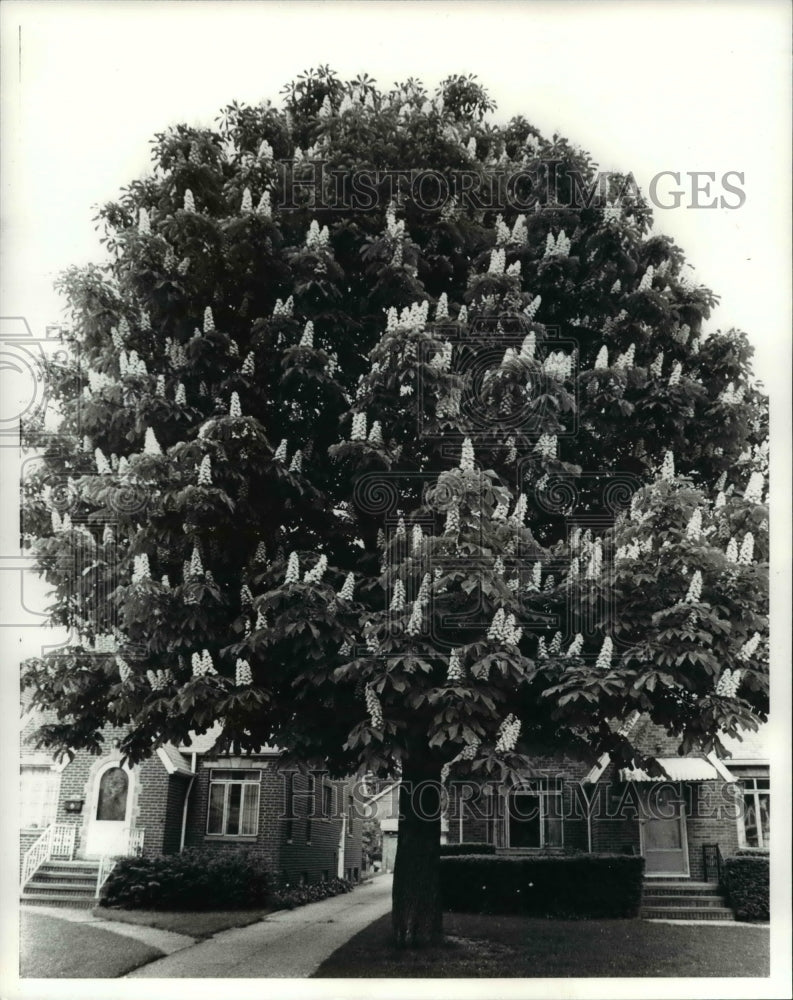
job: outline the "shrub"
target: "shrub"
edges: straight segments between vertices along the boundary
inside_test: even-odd
[[[767,854],[750,850],[746,852],[739,852],[738,856],[728,858],[725,863],[725,881],[728,898],[737,918],[743,920],[768,920],[770,915],[769,902],[769,858]]]
[[[495,855],[495,846],[491,844],[472,842],[464,843],[444,844],[440,846],[440,853],[442,857],[447,856],[453,856],[477,854],[478,855]]]
[[[349,892],[354,888],[353,883],[345,879],[334,878],[322,882],[285,889],[271,894],[269,902],[274,909],[292,909],[305,904]]]
[[[119,859],[104,886],[100,905],[130,908],[194,910],[253,907],[267,905],[269,897],[269,876],[261,860],[245,852],[205,852],[193,850],[175,854],[146,857],[126,857]]]
[[[441,858],[441,888],[444,907],[448,909],[487,913],[520,913],[535,916],[568,917],[632,917],[638,914],[641,901],[644,858],[634,856],[578,854],[579,855],[517,857],[480,855]]]

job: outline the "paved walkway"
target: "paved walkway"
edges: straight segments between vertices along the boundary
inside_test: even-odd
[[[168,955],[191,946],[195,943],[195,939],[189,936],[166,930],[123,922],[104,919],[93,915],[90,910],[64,907],[36,906],[22,907],[22,911],[49,916],[72,923],[92,925],[100,929],[110,931],[121,936],[132,938],[157,949]]]
[[[129,973],[125,978],[299,978],[310,976],[329,955],[363,928],[390,911],[392,876],[383,874],[351,892],[289,911],[279,911],[254,924],[221,932],[209,939],[175,952]]]

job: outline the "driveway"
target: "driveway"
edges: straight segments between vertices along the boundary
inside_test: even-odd
[[[325,958],[366,926],[390,911],[392,876],[382,875],[346,894],[287,911],[276,912],[255,924],[222,932],[209,939],[152,962],[128,974],[126,978],[298,978],[310,976]]]

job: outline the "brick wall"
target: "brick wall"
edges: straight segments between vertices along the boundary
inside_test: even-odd
[[[278,880],[278,829],[281,799],[277,794],[280,784],[273,761],[259,758],[229,759],[198,759],[196,776],[189,798],[185,846],[205,850],[247,851],[263,861],[275,879]],[[207,835],[206,830],[207,825],[210,772],[212,768],[227,770],[235,766],[262,771],[258,818],[258,834],[253,837],[219,837]]]
[[[696,791],[695,807],[687,817],[687,831],[690,872],[691,878],[695,880],[705,880],[703,845],[717,844],[725,858],[734,854],[739,847],[736,808],[735,801],[729,797],[731,783],[720,781],[711,781],[698,784]]]
[[[323,782],[332,789],[330,817],[322,816],[325,799],[318,776],[313,809],[309,797],[309,777],[299,772],[279,769],[276,759],[252,758],[218,758],[199,761],[196,780],[190,795],[187,826],[186,846],[209,850],[243,850],[251,852],[266,864],[275,883],[282,886],[317,882],[337,876],[343,814],[348,808],[348,787],[339,782]],[[224,770],[238,768],[261,770],[261,778],[257,835],[253,837],[224,837],[208,835],[206,831],[210,778],[212,767]],[[351,828],[346,826],[342,870],[356,878],[361,869],[361,819],[355,816]],[[293,794],[292,819],[288,819],[287,790],[290,780]]]
[[[123,737],[125,731],[117,727],[107,727],[102,731],[104,746],[101,754],[95,755],[80,750],[61,772],[56,823],[76,826],[76,857],[84,857],[87,831],[95,804],[96,784],[99,771],[111,760],[120,763],[121,755],[113,744]],[[169,791],[169,779],[159,758],[155,756],[131,770],[129,792],[132,797],[130,824],[132,830],[144,828],[144,852],[148,854],[161,853],[165,848],[167,822],[171,817],[168,813]],[[70,799],[83,800],[82,813],[66,813],[65,802]]]
[[[140,789],[135,827],[144,829],[144,854],[152,855],[179,851],[184,797],[190,779],[180,775],[168,775],[159,757],[154,756],[141,764],[137,771]]]
[[[597,853],[640,853],[640,835],[639,818],[641,787],[635,783],[628,785],[614,781],[606,777],[589,793],[592,797],[592,816],[590,822],[592,834],[592,852]]]
[[[162,849],[163,853],[174,853],[179,851],[181,842],[181,834],[185,796],[190,786],[190,779],[180,775],[169,775],[168,780],[168,788],[166,801],[165,820]]]
[[[308,776],[293,771],[293,810],[296,817],[291,822],[282,820],[280,826],[280,838],[281,846],[279,866],[282,878],[290,884],[319,882],[324,878],[335,877],[338,869],[340,842],[342,827],[342,816],[347,806],[344,787],[341,783],[325,781],[325,785],[331,789],[330,816],[323,818],[323,797],[327,794],[321,791],[321,779],[317,778],[315,789],[315,800],[312,806]],[[283,797],[285,785],[278,791]],[[281,772],[282,780],[288,772]]]
[[[144,854],[149,855],[163,854],[163,847],[168,789],[168,776],[160,760],[156,756],[143,762],[137,770],[139,783],[138,807],[135,828],[144,828]]]

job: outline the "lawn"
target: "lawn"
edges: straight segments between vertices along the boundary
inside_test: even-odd
[[[99,907],[92,911],[93,915],[105,920],[141,925],[179,933],[198,939],[206,938],[226,929],[245,926],[259,921],[273,910],[268,909],[177,912],[148,910],[134,910]]]
[[[457,913],[445,915],[446,945],[421,951],[398,951],[390,945],[390,914],[373,923],[332,954],[316,971],[314,978],[388,978],[703,977],[726,976],[759,977],[769,976],[769,927],[656,924],[639,920],[550,920],[513,916],[490,916]]]
[[[121,976],[142,965],[162,956],[163,952],[137,941],[85,923],[73,923],[50,916],[23,910],[21,914],[21,941],[20,974],[21,978],[113,978]]]

